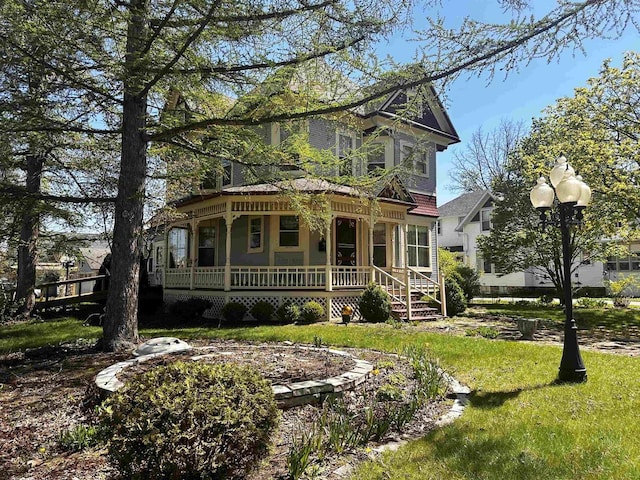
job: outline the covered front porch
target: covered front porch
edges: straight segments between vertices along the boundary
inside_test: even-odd
[[[231,187],[216,195],[182,203],[177,207],[182,217],[168,226],[163,243],[156,246],[158,272],[167,297],[199,292],[199,296],[221,292],[254,294],[267,291],[280,298],[292,292],[314,294],[344,291],[348,296],[359,292],[372,281],[383,285],[396,300],[408,303],[412,290],[433,296],[439,287],[437,278],[433,278],[432,219],[413,219],[410,225],[408,212],[412,205],[409,200],[396,193],[392,198],[380,197],[369,199],[354,195],[347,187],[338,187],[344,190],[326,194],[327,219],[322,228],[311,228],[287,198],[277,192],[265,192],[265,186]]]

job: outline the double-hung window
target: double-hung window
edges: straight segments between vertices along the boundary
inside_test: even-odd
[[[279,247],[299,247],[299,220],[297,216],[290,216],[284,215],[279,217]]]
[[[480,213],[481,230],[484,232],[485,231],[490,231],[492,227],[491,216],[491,210],[481,210]]]
[[[262,216],[249,216],[248,237],[248,253],[257,253],[263,251],[263,225],[264,225]]]
[[[211,226],[209,227],[199,227],[198,232],[198,266],[215,266],[216,227]]]
[[[189,231],[185,228],[173,228],[169,233],[169,268],[183,268],[187,266],[189,255]]]
[[[408,252],[408,264],[412,267],[430,267],[430,242],[429,227],[427,226],[415,225],[408,225],[408,232],[407,244]]]

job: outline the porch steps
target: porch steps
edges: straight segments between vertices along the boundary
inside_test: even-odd
[[[443,318],[438,308],[430,307],[428,302],[412,299],[411,302],[411,319],[407,318],[407,311],[406,306],[399,302],[392,302],[392,316],[397,319],[403,321],[431,321],[441,319]]]

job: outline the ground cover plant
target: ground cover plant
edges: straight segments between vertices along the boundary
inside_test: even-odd
[[[384,325],[351,325],[347,328],[322,324],[306,326],[206,329],[202,328],[166,329],[148,329],[141,332],[145,337],[167,335],[185,338],[229,338],[257,341],[288,341],[311,343],[316,336],[325,344],[395,351],[401,346],[427,346],[431,356],[439,359],[444,367],[473,390],[469,404],[463,416],[454,423],[379,459],[362,465],[353,473],[352,480],[397,478],[410,479],[438,478],[473,479],[513,478],[518,479],[640,478],[640,426],[637,421],[637,412],[640,408],[640,385],[634,372],[638,370],[638,358],[582,350],[588,372],[588,383],[576,385],[557,385],[555,381],[561,351],[558,346],[538,345],[534,342],[520,342],[428,333],[409,326],[397,329]],[[13,326],[1,328],[0,349],[6,330],[13,334],[13,346],[29,343],[19,335],[33,335],[34,330]],[[548,314],[550,321],[561,321],[562,312]],[[92,333],[91,326],[86,331],[76,323],[76,334]],[[633,310],[626,310],[632,314],[627,323],[639,325]],[[57,329],[56,322],[37,326]],[[538,310],[536,317],[544,317],[547,312]],[[8,395],[8,386],[0,394]]]

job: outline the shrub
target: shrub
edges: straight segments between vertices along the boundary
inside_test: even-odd
[[[273,306],[269,302],[263,301],[259,301],[251,308],[250,313],[258,322],[262,323],[266,323],[271,321],[275,310]]]
[[[455,279],[455,275],[445,278],[445,289],[446,293],[447,315],[450,316],[455,316],[465,311],[467,307],[467,303],[462,289]]]
[[[300,315],[299,322],[306,324],[315,323],[323,319],[325,312],[324,307],[317,302],[313,301],[309,301],[304,305],[300,311]]]
[[[119,391],[105,401],[99,415],[101,425],[109,439],[108,455],[126,478],[174,478],[207,479],[214,478],[241,479],[267,453],[271,434],[278,423],[279,415],[270,384],[251,367],[228,364],[208,364],[177,362],[159,367],[133,378]]]
[[[0,324],[3,323],[8,322],[14,319],[18,309],[18,304],[14,301],[7,295],[5,296],[0,294]]]
[[[300,318],[300,308],[296,305],[289,301],[285,301],[276,311],[276,316],[279,322],[287,324],[292,323],[298,322]]]
[[[607,303],[604,299],[598,298],[580,297],[576,302],[576,307],[587,308],[606,308]]]
[[[172,315],[177,317],[186,322],[194,321],[201,318],[205,310],[210,309],[213,303],[209,300],[201,298],[188,298],[190,299],[177,301],[173,303],[169,306],[169,313]]]
[[[227,322],[235,323],[242,321],[245,315],[247,310],[246,306],[238,302],[228,302],[223,306],[221,314],[223,319]]]
[[[367,286],[361,295],[359,301],[359,310],[362,317],[365,321],[375,323],[388,321],[391,311],[391,302],[388,293],[380,286],[372,282],[367,285]]]
[[[554,296],[550,294],[544,294],[538,298],[538,303],[541,305],[547,306],[552,304],[554,300]]]
[[[480,277],[477,271],[472,267],[462,264],[458,264],[455,271],[459,276],[459,283],[464,293],[467,302],[469,302],[476,296],[480,295]]]

